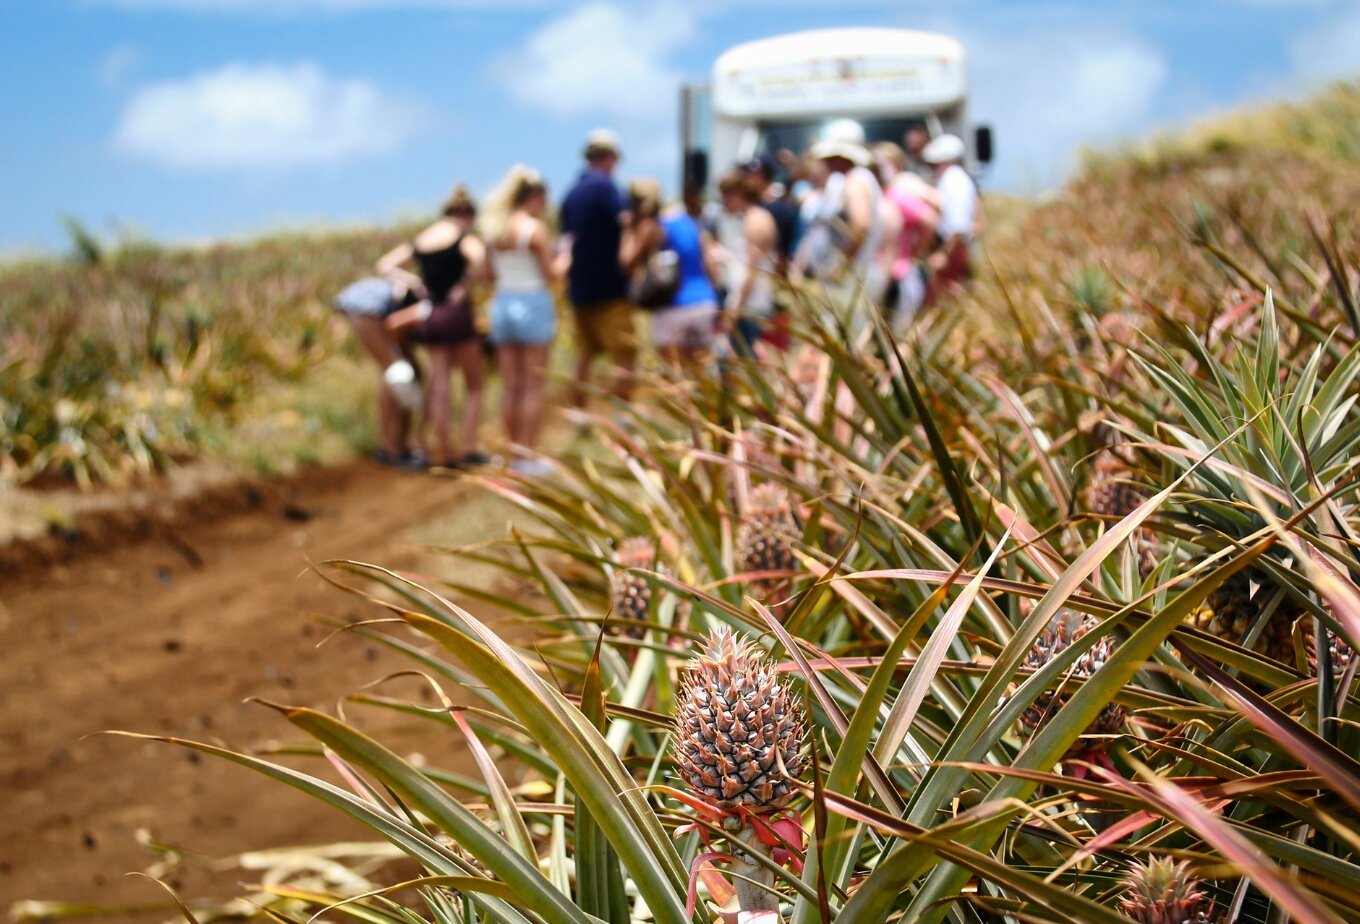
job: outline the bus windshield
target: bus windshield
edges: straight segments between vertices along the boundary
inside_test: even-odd
[[[830,119],[815,121],[760,123],[757,153],[772,154],[785,149],[801,154],[811,147],[821,135],[824,127]],[[925,117],[903,117],[896,118],[856,120],[863,126],[867,143],[872,144],[883,141],[890,141],[899,145],[903,145],[905,133],[912,129],[928,129]]]

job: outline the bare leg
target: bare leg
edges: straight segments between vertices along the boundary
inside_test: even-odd
[[[585,409],[587,401],[587,387],[589,383],[590,370],[595,354],[586,352],[583,348],[576,362],[575,375],[571,393],[571,403],[574,408]]]
[[[466,454],[478,451],[478,433],[482,407],[484,383],[484,369],[481,338],[475,337],[451,347],[453,361],[462,371],[465,387],[462,415],[461,438],[462,451]]]
[[[431,374],[426,394],[425,424],[426,434],[426,452],[433,464],[448,464],[454,460],[450,444],[449,417],[450,409],[450,381],[455,348],[440,345],[429,347]]]
[[[502,414],[506,436],[512,446],[522,444],[523,440],[523,407],[524,371],[523,364],[524,346],[516,344],[499,346],[498,360],[502,381]]]
[[[380,447],[391,457],[396,458],[403,451],[406,425],[406,416],[386,386],[381,374],[390,363],[401,356],[399,345],[394,337],[389,334],[382,319],[375,316],[346,314],[347,318],[360,344],[377,365],[379,370],[378,405],[378,431]]]
[[[612,392],[614,396],[625,402],[630,399],[635,383],[635,371],[637,360],[637,351],[630,351],[617,357],[617,367]]]
[[[536,448],[539,436],[543,414],[545,384],[550,348],[549,344],[524,347],[523,357],[524,379],[521,418],[521,441],[526,447]]]

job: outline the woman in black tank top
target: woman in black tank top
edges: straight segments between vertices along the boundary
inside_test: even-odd
[[[459,186],[444,206],[444,217],[383,257],[376,265],[379,273],[404,283],[423,296],[421,303],[391,314],[387,323],[393,332],[408,333],[426,348],[431,372],[425,396],[424,436],[428,458],[435,464],[456,469],[484,463],[489,459],[476,447],[484,381],[481,344],[468,295],[470,283],[493,276],[484,244],[471,229],[476,213],[475,205],[465,189]],[[465,385],[461,432],[461,454],[455,452],[450,439],[449,422],[452,370],[460,369]],[[403,267],[414,261],[419,275]]]

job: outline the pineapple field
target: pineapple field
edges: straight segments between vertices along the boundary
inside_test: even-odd
[[[553,477],[535,480],[499,473],[463,479],[493,511],[466,541],[441,543],[431,563],[312,559],[332,589],[323,631],[381,652],[381,663],[332,678],[322,707],[271,688],[255,707],[279,737],[270,747],[130,725],[100,747],[150,748],[155,761],[199,760],[258,781],[270,808],[345,834],[253,849],[291,848],[263,867],[227,860],[239,888],[209,897],[174,887],[183,870],[222,856],[211,829],[159,854],[144,893],[178,919],[462,924],[1015,922],[1340,924],[1360,919],[1360,501],[1356,500],[1360,379],[1360,88],[1344,84],[1323,97],[1091,159],[1063,189],[1042,203],[994,211],[980,280],[896,338],[881,324],[853,340],[810,293],[792,290],[794,349],[760,361],[726,359],[711,377],[651,368],[633,405],[597,396],[598,413],[573,419],[586,436],[552,457]],[[11,911],[30,920],[81,908],[24,902]],[[256,809],[240,804],[233,824],[249,829]]]

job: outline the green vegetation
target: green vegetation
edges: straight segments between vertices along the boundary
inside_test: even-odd
[[[281,465],[290,453],[290,444],[309,442],[269,426],[268,415],[297,406],[316,419],[320,377],[332,398],[353,396],[353,377],[326,371],[328,366],[358,359],[347,330],[333,322],[329,302],[336,291],[367,271],[376,255],[399,239],[399,231],[337,233],[318,237],[286,236],[200,249],[168,249],[140,242],[107,248],[73,223],[73,258],[65,262],[39,261],[0,267],[0,333],[5,359],[0,369],[0,477],[21,483],[45,475],[71,478],[84,485],[155,471],[204,451],[239,460],[254,454]],[[268,442],[240,445],[262,431],[271,435]],[[350,383],[338,396],[329,386]],[[355,440],[367,439],[366,432],[348,434]]]
[[[592,922],[745,920],[815,922],[1342,922],[1360,919],[1360,657],[1360,505],[1357,501],[1360,182],[1351,165],[1291,151],[1218,149],[1172,159],[1105,161],[1015,224],[991,248],[995,275],[923,319],[902,344],[881,330],[859,345],[800,310],[795,354],[764,365],[731,363],[719,383],[659,375],[647,382],[647,406],[612,406],[595,421],[597,449],[558,460],[553,480],[483,479],[536,524],[448,553],[538,588],[534,605],[465,582],[425,587],[372,564],[334,563],[323,572],[386,619],[356,629],[411,657],[417,677],[389,678],[352,696],[341,718],[307,708],[277,707],[320,757],[305,769],[206,743],[175,742],[267,775],[348,815],[408,858],[398,886],[283,876],[253,894],[270,920]],[[408,759],[362,731],[366,711],[397,711],[458,736],[475,760],[475,775]],[[521,619],[494,627],[448,599],[491,603]],[[446,689],[479,702],[455,709]],[[418,704],[432,688],[445,708]]]

